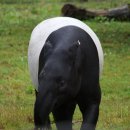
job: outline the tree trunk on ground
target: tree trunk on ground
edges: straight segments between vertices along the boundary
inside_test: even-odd
[[[63,16],[73,17],[81,20],[93,18],[100,16],[102,17],[106,17],[109,19],[115,18],[113,19],[117,20],[130,20],[130,4],[125,5],[117,8],[114,8],[106,10],[91,10],[79,8],[71,4],[66,4],[62,7],[61,11]]]

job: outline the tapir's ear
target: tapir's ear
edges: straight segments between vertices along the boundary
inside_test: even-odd
[[[70,48],[69,49],[70,54],[74,54],[77,50],[80,45],[80,41],[79,40],[75,42],[74,42]]]
[[[72,61],[74,61],[76,58],[79,46],[80,46],[80,41],[78,40],[79,41],[74,42],[70,48],[69,49],[69,55]]]
[[[53,47],[52,43],[49,41],[48,40],[45,44],[45,47],[48,49]]]
[[[44,46],[44,55],[46,55],[52,50],[53,46],[51,42],[49,41],[47,41]]]

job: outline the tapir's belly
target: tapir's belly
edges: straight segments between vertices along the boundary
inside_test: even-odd
[[[76,19],[67,17],[55,17],[57,18],[52,18],[44,21],[37,25],[34,29],[31,35],[31,38],[29,43],[28,54],[28,62],[31,78],[34,86],[37,91],[38,89],[38,79],[39,61],[39,57],[42,49],[45,43],[45,42],[51,33],[61,28],[66,26],[70,26],[70,25],[78,27],[82,29],[89,34],[95,44],[95,45],[97,49],[99,60],[99,66],[100,74],[101,74],[103,66],[103,53],[101,45],[99,40],[95,33],[85,24],[82,22]]]

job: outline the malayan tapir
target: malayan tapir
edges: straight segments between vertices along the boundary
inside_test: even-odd
[[[49,114],[52,112],[56,124],[57,130],[72,130],[72,120],[74,111],[77,104],[82,114],[83,122],[82,120],[81,130],[95,130],[96,124],[98,119],[99,111],[99,107],[101,99],[101,91],[99,81],[100,77],[103,67],[103,53],[101,45],[99,40],[94,32],[84,23],[76,19],[67,17],[57,17],[48,19],[42,22],[35,27],[31,35],[28,51],[28,59],[29,67],[31,78],[35,88],[36,92],[36,99],[34,109],[34,116],[35,130],[42,130],[51,129]]]

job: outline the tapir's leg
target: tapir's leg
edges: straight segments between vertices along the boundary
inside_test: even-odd
[[[82,92],[81,90],[80,97],[78,100],[78,104],[83,116],[83,122],[81,128],[81,130],[95,130],[95,129],[97,122],[99,113],[99,109],[101,94],[99,85],[95,85],[95,88],[94,86],[86,86],[86,93],[84,89],[83,90]],[[84,85],[83,89],[85,87]],[[91,84],[93,85],[93,83]]]
[[[57,108],[53,111],[53,115],[55,120],[57,129],[60,130],[72,130],[72,120],[74,112],[76,105],[76,103],[74,102],[70,103],[66,103],[61,106]]]
[[[98,119],[99,109],[99,104],[93,103],[91,104],[87,104],[89,105],[85,107],[81,106],[83,107],[80,106],[81,111],[83,115],[83,120],[81,128],[81,130],[95,130],[96,124]]]
[[[82,78],[81,84],[81,88],[77,97],[77,100],[78,104],[83,116],[83,122],[81,128],[81,130],[95,130],[96,125],[97,123],[99,112],[99,108],[101,97],[101,92],[99,82],[99,75],[98,68],[96,67],[94,68],[93,66],[92,68],[90,67],[91,68],[86,70],[85,69],[84,74]]]

